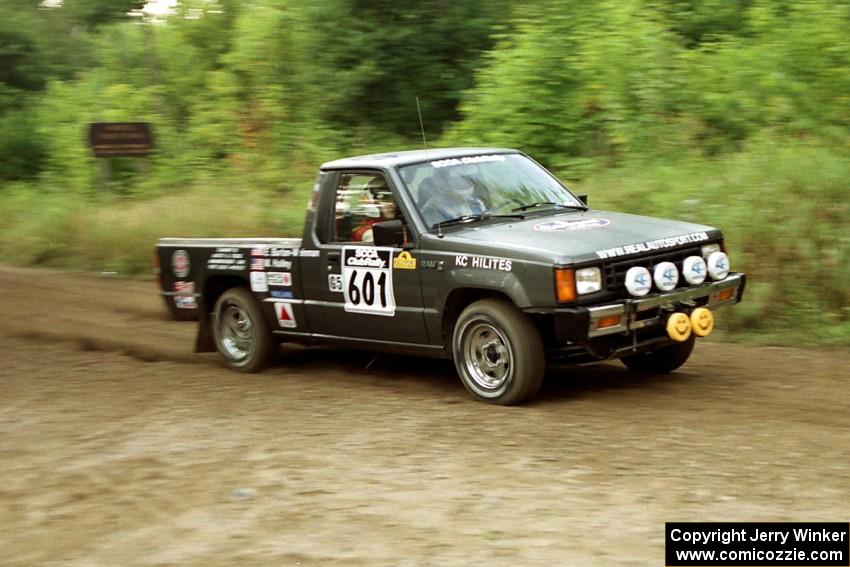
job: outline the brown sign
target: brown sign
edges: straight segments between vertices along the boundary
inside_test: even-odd
[[[139,123],[128,122],[124,123],[90,123],[89,142],[95,157],[139,157],[146,156],[153,148],[153,141],[149,123]]]

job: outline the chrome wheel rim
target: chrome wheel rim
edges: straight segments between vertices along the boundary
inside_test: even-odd
[[[218,325],[221,345],[227,356],[236,363],[247,359],[254,347],[254,326],[249,314],[240,306],[233,303],[227,303],[220,312]]]
[[[489,323],[485,322],[475,322],[467,328],[464,334],[464,363],[467,374],[477,388],[490,393],[497,391],[504,387],[510,379],[512,371],[512,355],[509,343],[501,331]]]

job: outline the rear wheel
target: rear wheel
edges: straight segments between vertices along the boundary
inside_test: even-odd
[[[679,342],[650,351],[624,357],[620,360],[632,371],[649,374],[667,374],[677,369],[687,361],[693,350],[695,341],[693,334],[689,339],[683,342]]]
[[[455,364],[463,385],[475,399],[490,403],[505,405],[522,403],[536,394],[542,382],[545,369],[545,358],[542,340],[537,330],[528,318],[509,302],[498,299],[485,299],[471,304],[462,312],[455,325],[452,344]]]
[[[253,373],[262,370],[269,361],[275,345],[267,324],[252,294],[246,288],[232,288],[223,293],[216,302],[213,314],[213,326],[214,338],[217,349],[230,367],[240,372]]]

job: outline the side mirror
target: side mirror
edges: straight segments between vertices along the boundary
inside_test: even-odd
[[[373,242],[375,246],[380,246],[399,247],[403,246],[405,242],[404,225],[402,221],[398,219],[382,221],[372,225]]]
[[[586,207],[588,204],[588,195],[586,194],[580,194],[576,196],[578,197],[578,198]]]

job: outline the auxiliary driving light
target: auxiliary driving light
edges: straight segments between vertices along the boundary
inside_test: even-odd
[[[715,252],[722,251],[722,247],[720,243],[713,243],[711,244],[703,245],[701,248],[701,253],[703,257],[707,259],[711,254]]]
[[[692,285],[699,285],[705,281],[707,273],[707,265],[704,259],[698,256],[691,256],[684,259],[682,270],[682,275],[687,282]]]
[[[728,275],[730,266],[728,257],[724,252],[716,251],[711,254],[708,258],[707,264],[708,268],[708,272],[712,279],[717,280],[722,280]]]
[[[678,270],[673,262],[661,262],[654,267],[653,280],[657,288],[663,291],[669,291],[675,288],[678,283],[679,275]]]
[[[631,295],[639,297],[644,296],[650,291],[652,283],[652,279],[648,269],[640,266],[634,266],[627,271],[625,278],[625,286]]]

